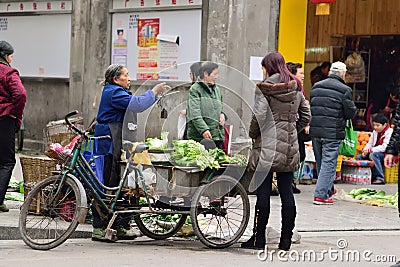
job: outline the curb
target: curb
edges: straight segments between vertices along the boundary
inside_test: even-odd
[[[0,240],[18,240],[22,239],[19,231],[19,227],[9,226],[0,226]],[[92,231],[87,231],[77,230],[68,238],[91,238]]]

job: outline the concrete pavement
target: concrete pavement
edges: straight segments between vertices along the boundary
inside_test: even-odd
[[[297,208],[296,228],[302,236],[301,244],[292,247],[301,250],[317,247],[322,250],[324,246],[331,246],[339,239],[344,238],[346,242],[351,242],[352,247],[374,249],[378,252],[382,253],[386,252],[397,256],[397,260],[400,260],[400,255],[397,248],[400,247],[400,220],[397,209],[393,208],[372,206],[341,200],[336,200],[333,206],[319,206],[312,204],[313,196],[315,185],[299,185],[301,193],[295,195]],[[11,201],[6,201],[6,204],[12,209],[7,213],[0,213],[0,239],[19,239],[18,225],[19,207],[22,203]],[[339,199],[342,192],[349,192],[352,188],[369,187],[378,190],[384,190],[389,194],[395,194],[397,189],[397,184],[361,186],[346,184],[336,184],[339,194]],[[271,213],[270,217],[269,226],[280,229],[280,201],[279,197],[272,197]],[[81,226],[75,237],[89,237],[91,232],[91,226],[87,224]],[[246,234],[251,235],[253,210],[256,196],[249,196],[251,203],[251,216],[249,225]],[[17,175],[20,171],[17,167],[14,173]],[[321,242],[329,236],[329,242]],[[380,266],[391,266],[389,264]],[[357,243],[362,241],[362,245]]]

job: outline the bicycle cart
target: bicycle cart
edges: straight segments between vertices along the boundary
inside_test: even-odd
[[[81,153],[86,141],[90,139],[86,134],[70,123],[68,118],[79,113],[75,111],[66,115],[65,120],[72,130],[81,136],[75,145],[72,153],[63,164],[61,172],[38,183],[30,192],[21,208],[19,223],[20,232],[24,242],[33,249],[46,250],[54,248],[66,241],[76,229],[79,223],[83,223],[90,205],[94,206],[101,216],[110,219],[106,232],[106,238],[114,241],[116,232],[112,227],[113,223],[119,214],[132,214],[135,222],[144,235],[154,239],[164,239],[172,236],[177,233],[187,220],[189,216],[195,234],[203,244],[211,248],[226,248],[237,242],[246,228],[250,213],[248,196],[245,189],[239,182],[244,169],[236,166],[225,166],[218,170],[208,169],[202,171],[196,167],[181,167],[163,163],[145,167],[151,169],[156,175],[156,181],[149,183],[144,176],[144,171],[133,163],[134,154],[149,149],[146,145],[130,145],[130,156],[123,171],[122,178],[118,187],[106,187],[98,179],[90,166],[91,162],[86,162]],[[126,187],[128,175],[132,186],[132,178],[134,186]],[[103,139],[108,137],[95,137]],[[173,217],[171,221],[167,219]]]

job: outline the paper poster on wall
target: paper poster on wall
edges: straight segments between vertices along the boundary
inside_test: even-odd
[[[178,69],[177,64],[178,60],[179,36],[173,36],[163,35],[159,34],[157,38],[158,39],[159,61],[159,70],[160,68],[159,79],[162,80],[178,80]]]
[[[118,38],[113,41],[113,64],[121,64],[126,66],[127,62],[127,44],[128,46],[127,40],[124,35],[125,35],[126,30],[122,28],[118,28],[120,29],[117,29],[117,37]]]
[[[160,24],[159,18],[151,18],[147,19],[138,19],[138,26],[137,30],[138,34],[137,43],[137,55],[138,61],[137,70],[137,74],[136,76],[137,80],[145,80],[149,79],[156,80],[158,79],[158,75],[159,67],[158,69],[159,56],[157,35],[159,34]]]
[[[250,67],[249,76],[250,80],[257,81],[262,81],[263,79],[263,73],[261,67],[261,62],[263,58],[263,57],[250,56]]]
[[[147,77],[160,79],[154,73],[162,72],[163,68],[160,64],[164,66],[172,66],[176,60],[177,69],[169,70],[174,72],[167,75],[163,74],[167,80],[176,78],[177,71],[179,81],[191,81],[187,71],[191,62],[195,62],[200,60],[201,34],[201,25],[202,10],[200,8],[192,10],[179,10],[153,11],[125,13],[114,13],[112,16],[112,36],[110,46],[111,61],[114,61],[114,49],[113,44],[114,40],[118,38],[117,29],[124,29],[124,39],[127,39],[127,61],[126,65],[129,71],[132,80],[137,80],[140,76],[142,80]],[[168,49],[164,49],[165,44],[159,47],[159,42],[156,37],[161,35],[166,36],[179,37],[179,45],[173,44],[166,45]],[[152,29],[145,27],[143,21],[151,23]],[[140,42],[139,37],[143,38],[141,42],[144,46],[139,46]],[[141,20],[141,29],[139,30],[139,20]],[[154,27],[158,25],[157,34]],[[150,38],[152,33],[156,38]],[[142,32],[140,37],[138,31]],[[155,45],[149,47],[145,45]],[[120,58],[116,56],[116,61]],[[164,52],[160,51],[162,48]]]

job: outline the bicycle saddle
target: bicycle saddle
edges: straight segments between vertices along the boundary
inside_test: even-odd
[[[123,145],[124,149],[130,152],[131,153],[140,153],[144,151],[149,149],[149,146],[145,144],[123,140]]]

